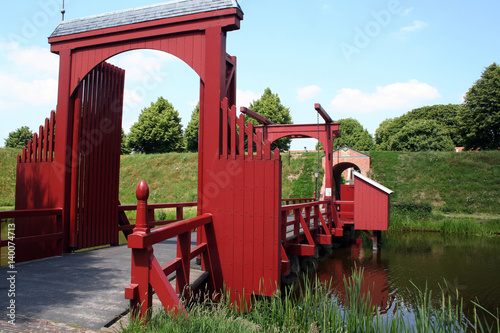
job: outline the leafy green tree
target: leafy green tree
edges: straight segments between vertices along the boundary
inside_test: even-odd
[[[121,132],[121,155],[127,155],[131,153],[131,150],[129,146],[128,147],[127,137],[122,127]]]
[[[456,104],[449,104],[447,105],[441,105],[427,106],[415,109],[403,116],[402,119],[405,123],[414,120],[420,120],[425,119],[430,120],[434,120],[443,126],[447,128],[450,133],[450,136],[453,141],[455,146],[461,146],[463,142],[459,129],[458,120],[459,114],[463,112],[463,106]]]
[[[412,120],[405,125],[401,130],[392,137],[389,146],[390,150],[401,151],[452,151],[455,146],[450,136],[449,130],[436,121],[431,119],[429,120],[424,119],[422,120]]]
[[[261,115],[277,124],[293,124],[289,108],[282,105],[280,99],[277,94],[273,94],[270,88],[266,88],[264,93],[259,100],[252,102],[249,108],[253,111]],[[291,141],[291,138],[283,138],[273,143],[272,149],[278,148],[282,151],[289,150]],[[255,125],[259,124],[256,120],[246,117],[246,123],[251,122]]]
[[[433,120],[448,130],[450,136],[455,146],[461,146],[463,142],[462,137],[460,133],[458,124],[459,120],[459,115],[463,110],[463,106],[454,104],[450,104],[446,105],[441,105],[427,106],[415,109],[399,117],[387,119],[380,124],[375,133],[375,142],[379,150],[389,150],[395,135],[396,135],[402,130],[405,125],[414,120]]]
[[[476,81],[466,94],[464,104],[464,109],[460,116],[460,128],[464,141],[465,148],[499,149],[500,145],[500,66],[494,63],[483,71],[480,79]]]
[[[21,148],[26,147],[29,140],[33,138],[33,133],[29,128],[28,126],[23,126],[9,133],[7,139],[3,140],[5,141],[5,147],[14,148]]]
[[[335,138],[333,142],[333,148],[344,146],[348,146],[355,149],[363,151],[367,151],[373,148],[374,146],[373,138],[365,128],[356,120],[351,118],[343,119],[338,121],[340,124],[339,128],[341,133],[341,138]]]
[[[199,123],[199,111],[200,107],[199,102],[198,104],[192,113],[190,121],[187,126],[185,132],[185,146],[187,151],[192,152],[197,152],[198,150]]]
[[[142,110],[138,122],[134,123],[128,136],[128,146],[135,152],[150,154],[182,151],[184,145],[181,121],[178,111],[174,109],[173,105],[162,97],[159,97],[156,103],[151,103],[151,106]]]
[[[400,118],[390,118],[381,122],[375,133],[375,142],[377,149],[382,150],[390,150],[389,145],[391,139],[395,134],[399,132],[404,125]]]

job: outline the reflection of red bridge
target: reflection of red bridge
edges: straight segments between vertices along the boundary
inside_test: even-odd
[[[133,307],[140,307],[145,315],[154,288],[165,307],[180,307],[178,294],[189,296],[185,287],[192,284],[190,261],[200,256],[204,273],[200,275],[209,291],[219,291],[224,285],[238,304],[248,304],[252,294],[270,295],[301,269],[314,269],[320,251],[329,251],[332,244],[354,230],[388,230],[388,193],[364,178],[359,178],[351,201],[337,202],[332,163],[333,138],[340,135],[338,126],[318,104],[314,107],[324,120],[322,124],[300,125],[277,125],[244,109],[261,122],[261,126],[245,125],[245,116],[236,114],[236,58],[226,54],[226,34],[239,28],[243,13],[235,0],[223,0],[202,5],[195,0],[167,3],[77,20],[63,21],[49,38],[52,52],[60,55],[58,111],[33,140],[18,161],[16,207],[17,213],[0,213],[1,217],[16,216],[16,240],[19,261],[60,254],[72,250],[117,243],[120,229],[128,234],[128,245],[132,250],[132,280],[125,292]],[[137,222],[132,235],[122,212],[130,207],[119,208],[118,187],[121,118],[123,101],[124,71],[106,63],[106,59],[123,52],[137,49],[153,49],[171,53],[186,62],[200,77],[200,111],[197,218],[182,220],[182,209],[186,204],[172,205],[178,208],[176,223],[153,222],[147,202],[148,194],[147,184],[140,182],[138,189]],[[281,189],[281,163],[279,150],[271,151],[271,143],[284,136],[316,138],[325,147],[327,192],[323,200],[282,206]],[[179,239],[177,259],[161,267],[154,255],[151,245],[171,237]],[[191,249],[188,240],[193,229],[198,233],[198,245]],[[165,277],[175,271],[177,290],[173,290]],[[344,219],[346,204],[354,208],[353,219]],[[157,224],[169,224],[154,230],[149,229]],[[50,209],[42,214],[36,209]]]
[[[361,286],[361,290],[365,298],[369,291],[371,304],[377,306],[377,310],[382,314],[386,313],[393,308],[394,298],[390,291],[390,280],[387,274],[388,270],[380,260],[379,253],[374,252],[371,259],[365,254],[362,248],[362,239],[357,239],[352,241],[348,249],[339,250],[344,256],[333,256],[319,266],[318,272],[318,280],[329,283],[328,282],[332,281],[332,286],[339,295],[341,300],[344,301],[346,297],[346,292],[344,284],[344,278],[350,277],[354,268],[363,269],[363,281]]]

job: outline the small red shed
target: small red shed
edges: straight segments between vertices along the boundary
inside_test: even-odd
[[[394,192],[373,180],[365,176],[358,172],[353,171],[354,177],[354,212],[355,230],[364,230],[383,231],[388,230],[389,224],[390,194],[394,193]]]

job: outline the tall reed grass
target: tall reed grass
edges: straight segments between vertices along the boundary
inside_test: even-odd
[[[306,278],[297,290],[287,289],[271,297],[254,299],[251,311],[245,313],[236,311],[226,296],[217,304],[208,299],[204,302],[188,305],[188,317],[175,315],[164,311],[157,314],[145,325],[139,321],[131,322],[122,332],[278,332],[428,332],[499,332],[499,316],[482,310],[483,315],[475,314],[473,322],[467,320],[463,313],[461,301],[457,302],[442,289],[441,303],[435,306],[431,300],[432,292],[426,288],[422,291],[417,289],[418,295],[416,303],[410,309],[404,304],[397,304],[393,313],[382,315],[371,301],[370,293],[362,293],[363,269],[356,268],[350,277],[344,279],[346,296],[343,300],[333,293],[332,283],[320,283],[317,279],[309,282]]]

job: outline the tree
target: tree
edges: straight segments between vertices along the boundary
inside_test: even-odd
[[[127,155],[131,153],[131,150],[129,146],[128,147],[127,137],[122,127],[121,132],[121,155]]]
[[[33,132],[30,130],[28,126],[23,126],[9,133],[7,139],[5,139],[5,147],[14,148],[22,148],[27,146],[29,140],[33,138]]]
[[[462,146],[463,141],[459,131],[458,120],[459,115],[463,110],[463,106],[456,104],[449,104],[447,105],[441,105],[427,106],[412,110],[411,112],[410,112],[401,118],[405,123],[414,120],[421,120],[425,119],[430,120],[434,120],[441,125],[447,128],[450,133],[450,136],[453,141],[455,146]]]
[[[441,105],[427,106],[415,109],[399,117],[384,120],[379,126],[375,133],[375,142],[379,150],[390,150],[390,146],[395,136],[402,130],[405,125],[414,120],[432,120],[438,123],[442,127],[446,128],[455,146],[461,146],[463,142],[462,137],[459,131],[458,122],[458,118],[463,109],[463,106],[454,104],[450,104],[446,105]]]
[[[200,107],[199,102],[198,104],[192,113],[190,121],[187,126],[185,132],[185,147],[187,151],[192,152],[197,152],[198,150],[199,123],[199,111]]]
[[[178,152],[183,150],[183,140],[181,120],[178,111],[173,108],[172,104],[162,97],[159,97],[156,103],[151,103],[151,106],[142,110],[138,122],[134,123],[128,136],[128,146],[135,152],[150,154],[172,152]]]
[[[367,151],[373,148],[374,145],[372,136],[369,133],[357,120],[350,118],[342,119],[338,121],[340,123],[339,127],[341,134],[341,138],[335,138],[333,142],[333,148],[344,146],[348,146],[355,149],[363,151]]]
[[[409,122],[397,133],[392,137],[389,146],[390,150],[401,151],[452,151],[455,146],[450,136],[449,130],[436,121],[431,119],[429,120],[424,119],[422,120],[413,120]]]
[[[483,71],[480,79],[476,81],[466,94],[464,102],[464,109],[460,116],[460,131],[464,140],[464,146],[467,148],[498,149],[500,146],[500,66],[494,63]]]
[[[389,118],[380,123],[379,126],[375,132],[375,142],[377,149],[382,150],[389,150],[389,144],[393,136],[400,131],[403,126],[403,124],[400,118]]]
[[[280,99],[277,94],[273,94],[270,88],[266,88],[264,93],[259,100],[252,102],[249,108],[253,111],[261,115],[277,124],[293,124],[289,108],[282,105]],[[279,148],[280,151],[289,150],[291,139],[289,138],[283,138],[273,143],[272,149]],[[256,120],[246,117],[246,123],[252,122],[255,126],[259,124]]]

